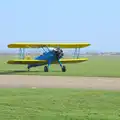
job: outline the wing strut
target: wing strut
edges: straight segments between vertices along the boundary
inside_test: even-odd
[[[46,45],[41,47],[44,51],[44,52],[48,52],[45,50],[45,46],[46,48],[49,52],[50,50],[47,45]]]
[[[19,51],[19,55],[20,59],[24,59],[25,55],[25,48],[20,48]]]
[[[78,59],[80,56],[80,48],[75,48],[74,54],[73,57]]]

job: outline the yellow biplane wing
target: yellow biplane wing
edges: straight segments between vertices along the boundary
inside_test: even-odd
[[[61,59],[60,62],[62,62],[64,64],[76,63],[85,62],[83,61],[88,61],[88,58],[81,58],[77,59]]]
[[[22,59],[24,60],[10,60],[6,63],[11,64],[45,64],[46,63],[47,65],[47,61],[45,60],[28,60]],[[61,59],[60,62],[64,63],[62,64],[66,64],[69,63],[67,64],[72,63],[78,63],[83,62],[88,60],[88,58],[80,58],[78,59]],[[51,63],[53,64],[59,64],[56,62],[58,61]]]
[[[67,48],[83,48],[91,45],[88,43],[12,43],[14,44],[10,44],[9,43],[8,48],[34,48],[47,47],[54,47]]]

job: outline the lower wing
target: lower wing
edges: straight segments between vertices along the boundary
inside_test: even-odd
[[[64,64],[65,64],[78,63],[86,61],[88,61],[88,58],[81,58],[77,59],[61,59],[60,62]]]
[[[47,61],[45,60],[10,60],[6,63],[11,64],[38,64],[47,63]]]
[[[45,64],[46,63],[47,65],[47,60],[10,60],[6,63],[11,64]],[[61,59],[60,62],[64,64],[77,63],[83,62],[88,60],[88,58],[81,58],[77,59]],[[56,62],[51,63],[53,64],[58,64],[57,60]]]

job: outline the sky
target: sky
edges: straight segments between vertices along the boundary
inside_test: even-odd
[[[52,42],[59,43],[66,42],[70,43],[77,42],[88,42],[92,45],[88,48],[84,48],[87,50],[106,51],[120,52],[120,9],[119,4],[120,6],[120,0],[0,0],[0,50],[10,50],[6,47],[9,43],[20,42],[47,42],[51,43]]]

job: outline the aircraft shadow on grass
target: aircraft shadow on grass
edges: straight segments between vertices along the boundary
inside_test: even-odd
[[[29,73],[27,74],[32,73],[44,73],[44,71],[34,71],[20,70],[7,70],[5,71],[0,71],[0,75],[12,75],[22,73],[20,74],[24,73],[22,74],[27,73],[25,74]],[[51,70],[53,71],[49,71],[52,72],[62,72],[58,70]]]

